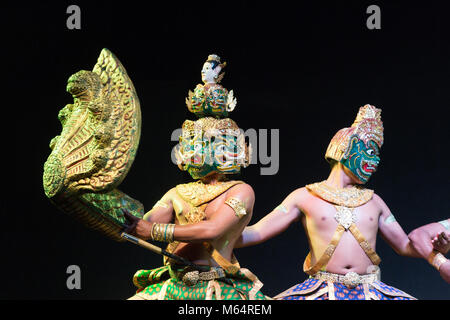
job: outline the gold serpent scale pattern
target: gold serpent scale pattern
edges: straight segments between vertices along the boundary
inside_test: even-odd
[[[127,208],[135,215],[142,216],[143,212],[142,204],[119,191],[115,189],[125,178],[134,160],[139,143],[141,127],[141,116],[139,100],[132,82],[119,60],[107,49],[103,49],[92,71],[79,71],[68,79],[67,90],[75,101],[61,109],[58,115],[62,128],[61,134],[50,141],[52,151],[44,166],[43,182],[45,194],[59,207],[87,225],[110,235],[114,234],[114,226],[118,226],[125,221],[120,209]]]

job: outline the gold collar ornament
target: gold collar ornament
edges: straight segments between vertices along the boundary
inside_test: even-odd
[[[190,207],[189,211],[184,214],[183,215],[187,222],[188,223],[195,223],[204,220],[206,217],[204,210],[207,204],[214,199],[232,187],[243,182],[241,181],[221,181],[215,184],[205,184],[201,180],[185,184],[176,185],[176,192]]]
[[[363,188],[359,186],[355,186],[347,188],[336,188],[328,185],[325,180],[324,181],[312,184],[306,186],[307,189],[315,194],[324,200],[336,205],[345,207],[349,208],[353,208],[358,207],[366,203],[372,199],[374,192],[373,190]]]
[[[241,181],[221,181],[215,184],[205,184],[201,180],[189,183],[177,185],[176,188],[177,194],[185,201],[195,206],[199,206],[212,200],[230,188],[237,184],[244,183]]]

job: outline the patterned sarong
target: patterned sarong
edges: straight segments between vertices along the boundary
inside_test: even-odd
[[[360,284],[353,288],[348,288],[345,284],[315,279],[311,277],[305,281],[290,288],[274,297],[277,300],[415,300],[415,298],[404,292],[393,287],[389,286],[378,280],[368,284]]]
[[[271,299],[260,292],[263,283],[252,273],[248,269],[242,268],[235,274],[225,273],[227,277],[206,281],[199,281],[195,284],[188,286],[182,280],[183,268],[177,268],[169,265],[150,270],[140,270],[136,272],[133,278],[133,282],[138,289],[136,293],[137,297],[148,300],[260,300]]]

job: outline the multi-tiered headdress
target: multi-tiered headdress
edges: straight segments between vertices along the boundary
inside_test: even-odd
[[[187,120],[182,124],[182,133],[179,139],[181,144],[176,151],[177,165],[183,170],[187,170],[192,174],[191,170],[198,169],[193,172],[204,172],[199,169],[205,166],[209,166],[210,170],[209,172],[213,171],[225,174],[232,174],[239,173],[241,167],[246,167],[250,162],[251,153],[250,147],[246,145],[244,133],[233,120],[227,117],[229,112],[233,110],[236,104],[236,100],[233,96],[232,90],[229,92],[218,83],[209,86],[197,85],[195,93],[189,92],[189,96],[186,100],[187,107],[193,113],[199,117],[197,121]],[[207,62],[215,61],[223,67],[226,63],[221,63],[219,56],[213,54],[208,56]]]

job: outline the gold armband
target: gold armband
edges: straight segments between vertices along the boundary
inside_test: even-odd
[[[153,208],[158,207],[167,208],[169,207],[168,204],[167,204],[161,200],[160,200],[158,201],[157,201],[155,205],[154,204]]]
[[[232,197],[233,198],[229,198],[224,202],[228,205],[233,209],[235,213],[238,218],[241,218],[247,214],[244,202],[243,203],[240,199]]]
[[[162,224],[154,223],[152,227],[151,234],[151,236],[152,240],[156,241],[165,242],[173,242],[174,240],[174,234],[175,224]]]
[[[433,250],[433,251],[428,258],[428,262],[439,271],[440,268],[442,264],[448,261],[448,259],[444,257],[441,253],[435,250]]]

